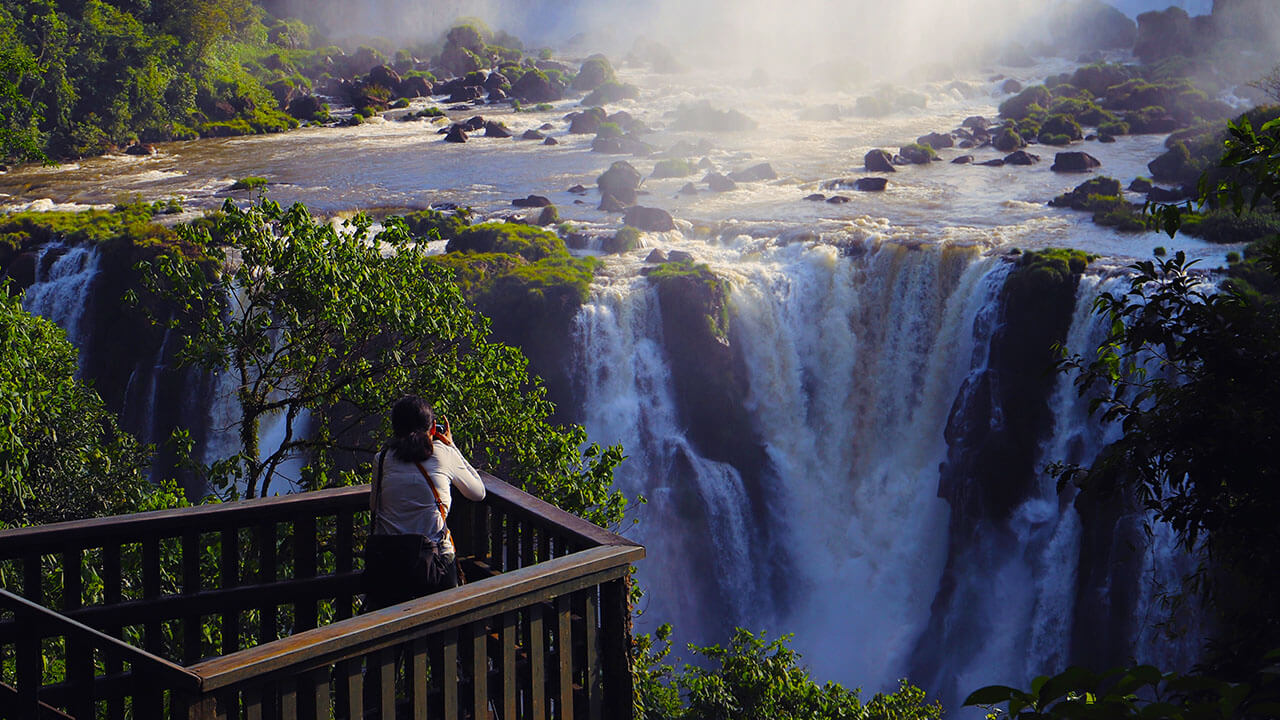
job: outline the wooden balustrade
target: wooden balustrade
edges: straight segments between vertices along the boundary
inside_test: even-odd
[[[458,588],[359,616],[361,558],[368,520],[368,486],[67,523],[0,532],[0,717],[143,718],[495,718],[506,720],[628,717],[631,703],[626,573],[644,549],[485,474],[488,497],[478,504],[457,497],[450,518],[460,565],[472,582]]]

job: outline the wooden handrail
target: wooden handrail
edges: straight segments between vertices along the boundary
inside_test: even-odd
[[[620,576],[631,563],[643,558],[645,550],[642,546],[623,545],[593,548],[407,602],[190,666],[188,670],[200,677],[202,691],[207,692],[279,671],[295,672],[364,653],[443,629],[526,605],[559,585],[572,584],[571,590],[598,584],[612,576]]]
[[[634,542],[569,513],[487,473],[481,472],[487,495],[485,500],[515,516],[536,520],[559,528],[567,535],[576,537],[588,545],[639,545]]]
[[[201,678],[188,669],[140,649],[7,591],[0,589],[0,606],[11,608],[20,618],[24,614],[37,616],[50,632],[41,632],[45,637],[61,636],[87,643],[127,661],[135,675],[150,675],[179,690],[195,690],[200,686]]]

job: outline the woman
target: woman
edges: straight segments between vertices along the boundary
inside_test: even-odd
[[[451,486],[456,486],[465,498],[478,501],[485,497],[485,487],[479,475],[453,444],[449,422],[439,427],[430,404],[415,396],[405,396],[394,405],[391,416],[394,439],[380,456],[371,494],[372,530],[366,554],[366,609],[376,609],[457,585],[455,549],[445,521],[451,506]]]

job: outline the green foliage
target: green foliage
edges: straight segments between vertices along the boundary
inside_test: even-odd
[[[607,252],[612,253],[618,253],[631,251],[641,247],[641,233],[637,228],[625,225],[618,230],[612,238],[606,239],[603,249]]]
[[[1083,138],[1083,130],[1072,116],[1064,114],[1050,115],[1042,125],[1040,131],[1041,137],[1050,136],[1057,136],[1066,137],[1068,141],[1079,140]],[[1055,144],[1066,144],[1064,143],[1051,143]]]
[[[405,223],[392,217],[377,236],[368,232],[373,222],[363,215],[348,221],[341,230],[313,219],[302,205],[287,209],[265,200],[244,211],[227,202],[211,234],[206,228],[185,228],[182,235],[218,262],[201,264],[166,255],[140,267],[144,286],[168,306],[183,310],[170,324],[185,337],[179,360],[231,373],[239,389],[241,453],[205,469],[214,487],[228,488],[234,480],[251,496],[267,493],[281,463],[296,456],[307,460],[302,485],[313,488],[338,481],[333,455],[341,446],[370,461],[386,433],[389,406],[402,394],[413,393],[429,398],[452,423],[459,446],[475,463],[568,510],[602,524],[619,523],[625,502],[611,487],[613,467],[622,460],[621,449],[588,446],[581,426],[552,427],[544,388],[527,375],[527,361],[517,350],[488,340],[488,321],[468,308],[460,290],[413,239]],[[271,414],[283,414],[285,431],[278,447],[258,448],[258,427]],[[312,435],[298,434],[298,419],[303,411],[312,414]]]
[[[466,208],[460,208],[452,212],[446,212],[430,209],[410,213],[403,218],[411,234],[417,237],[450,240],[456,238],[469,227],[469,221],[472,215],[471,209]]]
[[[466,228],[448,243],[447,252],[468,251],[482,253],[506,253],[520,255],[531,262],[567,252],[563,242],[556,234],[538,227],[516,223],[498,222],[489,222]]]
[[[696,166],[685,158],[671,158],[658,161],[655,165],[651,177],[658,178],[684,177],[696,173]]]
[[[241,178],[234,182],[230,188],[232,190],[261,190],[266,188],[268,182],[265,178],[257,176],[249,176]]]
[[[1130,128],[1127,123],[1119,121],[1112,122],[1105,122],[1098,125],[1098,132],[1100,135],[1117,136],[1129,134]]]
[[[1245,212],[1238,214],[1221,208],[1204,214],[1183,214],[1181,230],[1187,234],[1198,237],[1212,243],[1250,243],[1280,234],[1280,219],[1271,213]]]
[[[714,273],[708,265],[687,261],[664,263],[648,270],[646,276],[649,281],[657,285],[661,291],[664,285],[677,289],[681,287],[687,288],[690,292],[676,294],[686,298],[701,298],[701,304],[713,312],[706,317],[709,333],[718,338],[727,339],[729,320],[727,304],[723,300],[728,290],[725,281]]]
[[[601,122],[597,129],[596,138],[617,138],[623,136],[623,130],[619,124],[611,122]]]
[[[122,430],[93,389],[76,379],[77,354],[59,327],[22,309],[20,296],[10,294],[7,280],[0,283],[0,527],[33,525],[116,513],[132,509],[151,489],[144,473],[150,451]]]
[[[868,703],[861,702],[859,689],[849,690],[833,682],[820,686],[799,663],[801,656],[789,647],[789,634],[768,642],[765,632],[757,635],[740,628],[736,630],[729,646],[689,646],[690,651],[706,660],[701,664],[686,664],[678,671],[666,662],[670,652],[670,625],[659,627],[656,642],[648,636],[638,637],[632,651],[636,682],[635,715],[644,720],[773,720],[778,717],[808,720],[938,720],[943,714],[939,703],[926,703],[924,691],[902,680],[896,693],[875,695]]]
[[[91,210],[79,212],[33,212],[15,213],[0,217],[0,236],[37,244],[59,239],[72,243],[98,243],[126,239],[143,246],[167,246],[176,243],[177,237],[170,229],[151,223],[153,216],[168,207],[168,203],[131,203],[118,206],[112,210]]]
[[[1246,682],[1234,683],[1199,674],[1164,673],[1149,664],[1099,673],[1080,667],[1072,667],[1056,675],[1035,677],[1028,691],[1002,686],[988,686],[973,692],[963,705],[985,707],[991,720],[1002,718],[1029,720],[1243,720],[1250,718],[1275,717],[1280,711],[1280,683],[1276,681],[1280,651],[1269,653],[1267,662],[1271,667]]]
[[[1058,286],[1075,282],[1074,276],[1079,276],[1096,256],[1074,249],[1049,248],[1041,250],[1027,251],[1019,256],[1014,270],[1010,275],[1006,283],[1012,286],[1021,286],[1030,288]]]

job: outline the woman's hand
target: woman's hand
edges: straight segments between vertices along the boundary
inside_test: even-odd
[[[438,430],[439,425],[437,425],[436,437],[449,445],[453,446],[451,427],[447,417],[442,416],[443,424],[443,431]]]

